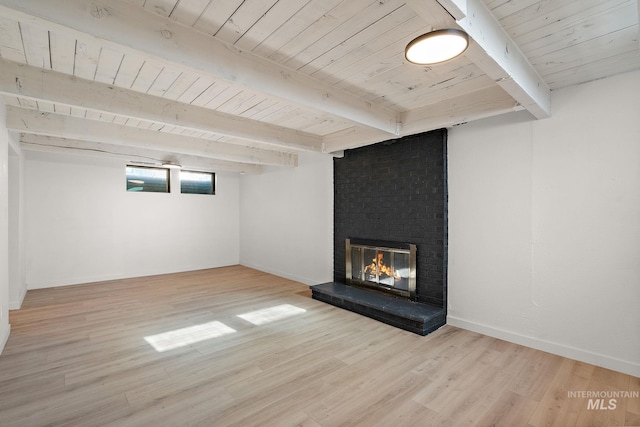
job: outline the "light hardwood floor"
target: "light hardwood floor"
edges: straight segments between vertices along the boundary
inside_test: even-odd
[[[72,425],[77,426],[255,426],[527,426],[605,426],[640,425],[640,399],[617,399],[615,410],[588,409],[588,399],[568,396],[570,391],[640,391],[640,379],[449,326],[422,337],[312,299],[305,285],[236,265],[217,269],[29,291],[21,309],[10,313],[12,333],[0,360],[0,426]],[[143,338],[209,322],[220,322],[236,331],[159,353]],[[290,317],[256,325],[237,316],[285,304],[298,308]]]

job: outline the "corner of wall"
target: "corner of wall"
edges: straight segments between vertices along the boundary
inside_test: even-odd
[[[8,182],[9,158],[8,160],[9,147],[8,142],[9,138],[5,123],[5,105],[0,100],[0,231],[0,339],[0,353],[3,349],[9,337],[10,327],[8,320],[9,286],[9,232],[9,191]]]
[[[8,308],[10,309],[8,310],[18,310],[20,309],[26,295],[27,289],[26,290],[26,285],[22,285],[18,291],[18,295],[11,299],[10,299]]]
[[[1,355],[3,351],[8,340],[10,333],[10,329],[11,329],[9,324],[0,324],[0,353]]]

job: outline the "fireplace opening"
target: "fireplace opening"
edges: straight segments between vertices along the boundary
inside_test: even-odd
[[[346,280],[347,284],[369,288],[381,292],[389,293],[407,298],[416,301],[416,245],[407,243],[353,241],[347,238],[345,242],[346,266]]]

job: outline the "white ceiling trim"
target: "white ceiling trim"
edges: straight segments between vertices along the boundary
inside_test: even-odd
[[[29,22],[80,38],[92,37],[113,48],[140,55],[152,56],[166,64],[188,68],[192,71],[238,84],[308,108],[312,108],[367,126],[382,130],[392,135],[398,133],[398,118],[396,113],[370,103],[303,74],[227,44],[212,37],[117,0],[87,2],[83,0],[2,0],[0,10],[5,17]]]

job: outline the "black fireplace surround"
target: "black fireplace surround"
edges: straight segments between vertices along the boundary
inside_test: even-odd
[[[446,321],[447,271],[447,217],[446,128],[345,151],[344,158],[334,158],[334,282],[311,286],[313,298],[368,316],[392,325],[424,335],[444,325]],[[345,239],[397,242],[416,245],[416,292],[414,301],[346,285]]]

